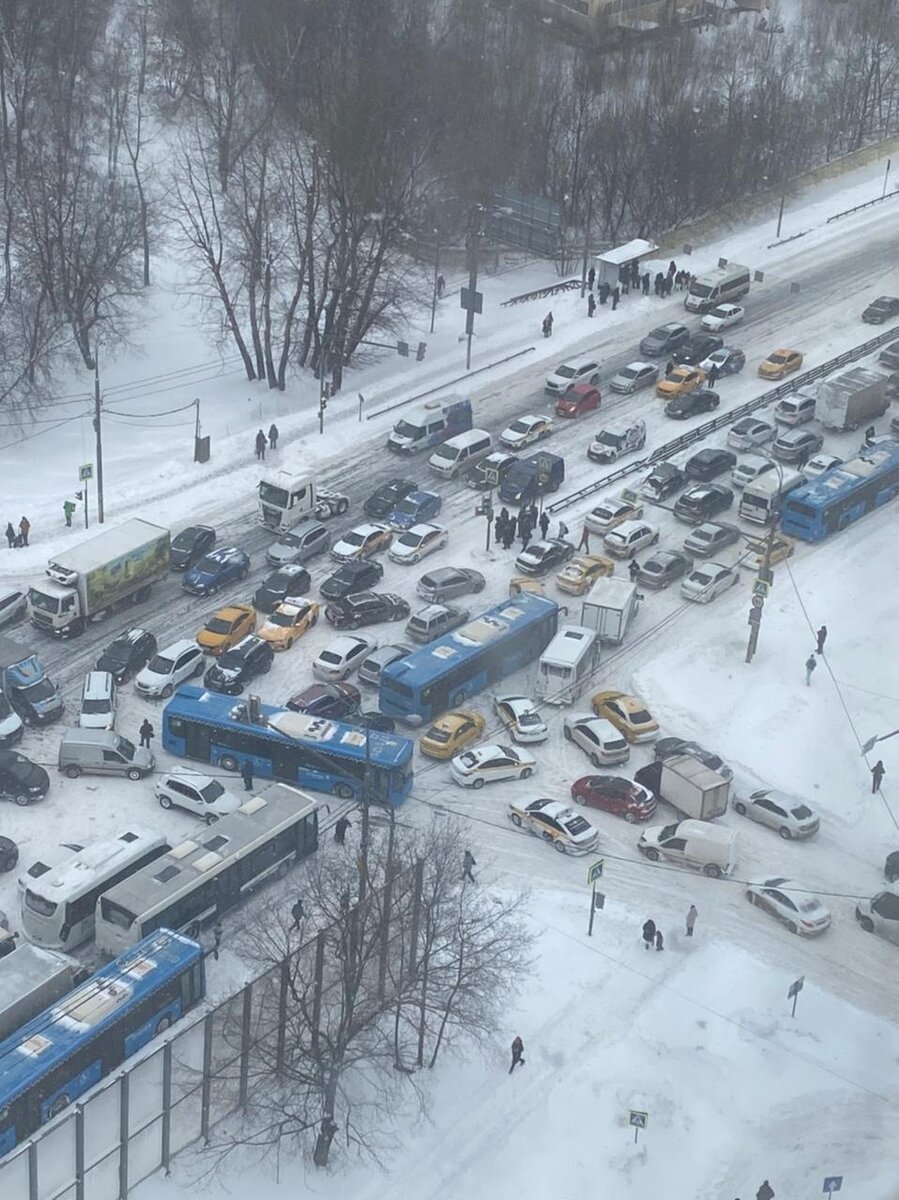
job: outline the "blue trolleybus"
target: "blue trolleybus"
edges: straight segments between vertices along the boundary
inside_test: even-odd
[[[217,766],[226,771],[236,771],[249,759],[255,776],[352,799],[361,799],[367,772],[367,796],[376,803],[402,804],[411,790],[413,744],[408,738],[353,726],[260,703],[238,700],[184,684],[164,707],[162,721],[163,745],[170,753]]]
[[[205,995],[203,949],[195,940],[161,928],[99,971],[0,1043],[0,1156],[7,1153],[196,1005]]]
[[[809,541],[819,541],[840,530],[899,495],[899,442],[885,442],[869,449],[863,449],[858,456],[839,465],[820,478],[791,492],[782,505],[781,526],[784,533]]]
[[[412,723],[428,721],[537,658],[543,651],[557,631],[559,606],[548,598],[530,593],[522,593],[483,613],[459,628],[384,668],[380,677],[379,706],[382,712]]]

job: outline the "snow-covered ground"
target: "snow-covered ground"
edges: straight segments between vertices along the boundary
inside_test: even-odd
[[[724,820],[740,831],[736,877],[720,882],[655,866],[637,855],[635,829],[605,813],[588,813],[599,830],[607,902],[588,941],[585,868],[512,829],[505,802],[523,792],[562,797],[590,763],[561,737],[561,713],[550,710],[551,739],[537,750],[534,782],[463,791],[451,783],[446,766],[416,758],[416,789],[401,818],[414,823],[443,808],[467,821],[483,887],[530,886],[540,968],[522,987],[494,1056],[439,1067],[431,1121],[406,1138],[384,1172],[335,1157],[335,1170],[323,1176],[288,1167],[282,1187],[362,1200],[393,1194],[409,1200],[575,1197],[590,1189],[623,1200],[747,1198],[767,1175],[780,1198],[819,1194],[824,1175],[842,1174],[851,1200],[897,1200],[899,1152],[894,1134],[899,1088],[884,1068],[896,1058],[897,947],[862,933],[853,919],[854,899],[879,890],[885,853],[898,847],[899,737],[877,748],[888,770],[882,796],[873,795],[859,742],[898,727],[895,505],[777,567],[755,661],[744,664],[749,577],[707,609],[682,604],[676,591],[647,596],[630,640],[603,658],[596,685],[631,690],[646,699],[664,733],[695,737],[733,763],[737,791],[767,783],[798,792],[822,815],[821,833],[809,843],[793,844],[730,813]],[[295,384],[283,395],[245,384],[231,362],[215,360],[170,282],[157,291],[142,358],[105,366],[108,522],[138,514],[176,527],[207,520],[254,555],[252,580],[230,598],[244,600],[262,574],[266,536],[255,522],[253,436],[275,419],[283,434],[276,465],[307,463],[358,504],[381,479],[405,470],[380,452],[393,415],[358,424],[355,392],[365,393],[367,412],[462,374],[461,317],[448,297],[424,365],[386,360],[355,377],[328,410],[326,434],[318,436],[312,383]],[[790,214],[784,234],[809,228],[808,236],[770,251],[776,216],[695,252],[690,269],[712,266],[721,254],[766,272],[749,297],[747,322],[728,339],[747,350],[748,370],[720,385],[725,408],[758,394],[755,363],[777,345],[796,345],[812,366],[871,336],[857,315],[873,295],[898,291],[894,200],[827,227],[827,215],[879,194],[884,165],[874,163],[850,179],[821,186]],[[545,266],[484,280],[485,303],[474,367],[532,346],[530,355],[451,388],[472,395],[479,421],[496,433],[517,413],[548,410],[541,375],[570,350],[597,350],[606,382],[653,324],[684,318],[679,300],[629,297],[590,321],[577,293],[554,299],[555,336],[534,341],[546,302],[500,309],[500,300],[552,281]],[[85,535],[62,528],[61,507],[78,464],[94,456],[86,417],[14,445],[6,429],[2,521],[29,513],[34,546],[0,554],[0,578],[20,581],[39,574],[48,555]],[[0,809],[0,830],[18,840],[24,863],[52,842],[100,838],[135,820],[159,826],[174,840],[196,828],[190,815],[157,808],[150,783],[59,779],[54,770],[50,795],[40,807]],[[646,420],[651,449],[691,426],[669,422],[653,394],[625,400],[607,395],[601,416],[560,425],[546,447],[566,456],[565,494],[599,477],[583,450],[597,424],[628,414]],[[833,928],[814,942],[795,938],[745,902],[744,882],[781,871],[816,892],[834,914]],[[515,552],[486,555],[472,492],[440,484],[450,544],[427,565],[475,564],[489,576],[484,606],[504,596]],[[26,625],[12,635],[35,643],[64,689],[73,719],[81,679],[109,637],[136,618],[122,617],[70,644],[39,642]],[[193,634],[217,604],[187,598],[172,578],[137,617],[164,641]],[[201,395],[204,431],[213,433],[213,461],[202,468],[191,463],[192,413],[158,419],[189,422],[174,429],[112,424],[112,411],[155,412],[184,404]],[[311,680],[308,663],[329,635],[322,623],[263,680],[262,698],[277,701]],[[186,1193],[199,1167],[187,1155],[170,1181],[154,1180],[140,1190],[150,1200]],[[123,688],[118,726],[126,734],[159,711]],[[59,729],[28,733],[21,749],[53,768]],[[821,621],[831,631],[821,668],[806,689],[803,666]],[[679,546],[687,530],[666,511],[647,509],[666,546]],[[667,935],[664,953],[644,953],[638,930],[651,915]],[[412,598],[418,571],[390,565],[383,586]],[[527,1066],[508,1079],[506,1047],[516,1032],[525,1039]],[[211,994],[226,992],[236,969],[224,954],[220,974],[210,962]],[[701,913],[694,944],[681,937],[683,916],[692,901]],[[256,1171],[223,1181],[232,1190],[268,1189]],[[0,878],[0,909],[16,914],[15,878]],[[649,1126],[635,1147],[627,1109],[649,1111]],[[827,435],[826,449],[848,456],[859,435]],[[786,989],[801,974],[807,981],[793,1020]],[[651,748],[636,748],[625,774],[649,761]],[[311,563],[314,590],[333,564]],[[573,532],[589,505],[564,513]],[[399,639],[398,628],[372,630],[383,641]],[[509,685],[527,690],[533,674],[524,672]]]

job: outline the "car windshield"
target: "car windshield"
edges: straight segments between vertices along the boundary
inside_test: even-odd
[[[519,433],[525,433],[529,431],[531,427],[531,423],[523,420],[516,420],[509,427],[512,432]]]
[[[399,513],[405,515],[415,515],[421,506],[421,501],[407,497],[397,504],[395,510]]]
[[[471,751],[467,751],[461,755],[460,761],[466,768],[472,768],[477,765],[478,761],[477,756]]]
[[[25,903],[26,907],[42,916],[47,917],[52,916],[57,908],[57,904],[28,889],[25,896]]]
[[[280,612],[275,612],[268,618],[268,624],[279,627],[290,628],[295,623],[296,617],[292,614]]]
[[[124,759],[132,761],[135,755],[135,746],[127,739],[123,737],[118,737],[116,748]]]
[[[787,356],[784,354],[771,354],[769,361],[775,364],[784,364],[787,360]]]
[[[131,643],[126,641],[114,641],[103,653],[101,658],[105,661],[114,664],[126,664],[129,660],[131,652]]]
[[[635,725],[640,724],[649,723],[653,720],[650,714],[646,709],[641,710],[637,709],[629,714],[629,719],[630,723]]]
[[[607,430],[601,430],[595,437],[595,442],[615,448],[617,448],[623,443],[623,436]]]
[[[695,542],[711,542],[715,536],[715,531],[700,529],[694,530],[691,536],[691,540]]]
[[[573,367],[565,365],[562,365],[557,368],[555,373],[559,376],[565,378],[572,378],[577,374]],[[514,424],[512,428],[515,428]]]
[[[194,529],[187,529],[178,534],[172,541],[171,545],[172,549],[192,549],[198,535]]]
[[[207,623],[206,628],[207,632],[222,635],[226,635],[231,632],[232,626],[232,622],[228,620],[220,618],[213,618]]]
[[[50,613],[57,613],[59,610],[59,598],[48,596],[43,593],[37,588],[29,588],[29,600],[33,608]]]
[[[81,712],[84,714],[102,714],[109,713],[112,707],[110,699],[87,699],[83,701]]]
[[[203,557],[197,565],[197,570],[201,572],[214,573],[221,568],[221,563],[216,559],[208,555]]]
[[[217,780],[212,780],[199,790],[202,799],[207,803],[212,803],[225,793],[225,789]]]
[[[301,540],[299,535],[289,533],[282,536],[276,546],[279,546],[293,548],[300,546]]]
[[[629,380],[638,378],[640,373],[639,369],[631,367],[624,367],[619,373],[621,377]]]
[[[55,690],[49,680],[43,679],[31,685],[16,690],[25,698],[27,702],[34,703],[51,699],[56,695]]]
[[[173,660],[162,655],[156,655],[151,660],[147,668],[150,672],[161,675],[168,675],[172,672],[174,665]]]
[[[412,424],[404,420],[400,420],[394,428],[394,431],[398,436],[415,440],[425,436],[425,431],[424,427]]]
[[[643,570],[647,573],[651,574],[663,572],[665,568],[664,564],[656,561],[650,561],[645,563],[644,562]]]
[[[702,298],[708,297],[712,291],[712,286],[695,281],[690,285],[690,294]]]
[[[709,584],[712,579],[712,575],[701,571],[695,571],[690,575],[690,580],[693,582],[704,586]]]
[[[817,913],[821,911],[821,906],[817,900],[813,899],[806,899],[797,902],[800,911],[806,913]]]
[[[650,332],[647,339],[654,340],[666,340],[670,335],[669,330],[664,327],[658,327]]]
[[[281,508],[288,507],[289,497],[287,490],[283,488],[263,481],[259,485],[259,493],[261,501],[268,503]]]

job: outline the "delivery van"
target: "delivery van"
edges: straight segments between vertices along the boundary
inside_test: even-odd
[[[488,431],[477,429],[471,429],[446,441],[430,456],[428,463],[431,469],[447,478],[455,478],[460,472],[487,457],[493,451],[493,443]]]
[[[105,774],[123,776],[136,781],[153,771],[156,757],[144,747],[135,747],[132,742],[111,730],[73,728],[66,731],[60,743],[58,758],[58,768],[70,778],[76,778],[82,774]]]
[[[687,310],[705,313],[722,303],[735,303],[749,292],[751,284],[750,270],[746,267],[736,264],[727,265],[697,276],[692,281],[684,302]]]
[[[411,410],[397,422],[387,439],[387,449],[402,455],[410,455],[435,446],[456,435],[471,429],[473,423],[471,401],[452,395],[441,400],[432,400]]]
[[[658,861],[663,858],[676,865],[702,871],[705,875],[717,878],[731,873],[735,867],[737,834],[735,830],[700,820],[686,819],[668,825],[648,827],[641,835],[637,848],[649,861]]]

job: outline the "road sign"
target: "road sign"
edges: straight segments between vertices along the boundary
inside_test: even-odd
[[[80,465],[78,472],[78,477],[79,481],[87,481],[93,479],[93,464],[91,463]]]
[[[592,884],[597,880],[602,877],[604,864],[604,859],[599,859],[588,867],[588,872],[587,883]]]
[[[468,288],[464,286],[460,288],[460,307],[470,313],[482,314],[483,310],[483,294],[477,291],[473,292]]]
[[[629,1110],[629,1125],[634,1127],[646,1129],[648,1122],[648,1112],[636,1110]]]
[[[594,909],[600,910],[604,909],[605,898],[605,894],[594,890],[593,897],[593,903]]]
[[[764,604],[764,594],[754,594],[751,598],[751,603],[754,609],[761,609]],[[767,585],[762,584],[762,588]]]
[[[768,596],[770,585],[765,581],[760,579],[756,579],[753,584],[753,593],[755,597],[763,598]]]
[[[749,610],[748,623],[751,625],[760,625],[761,621],[761,607],[754,607]]]
[[[841,1190],[843,1176],[824,1177],[822,1192],[827,1194],[831,1194]]]
[[[803,989],[804,983],[804,976],[800,977],[791,984],[788,993],[788,998],[792,998],[797,995]]]

